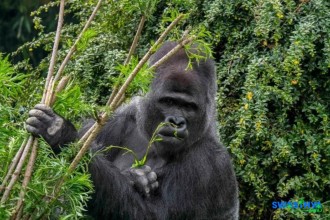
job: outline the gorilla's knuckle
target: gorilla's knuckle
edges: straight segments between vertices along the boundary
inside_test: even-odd
[[[144,165],[142,168],[142,170],[146,173],[151,172],[151,167],[147,165]]]
[[[153,190],[157,189],[159,185],[158,181],[155,182],[151,184],[151,189]]]
[[[156,181],[157,180],[157,176],[155,172],[150,172],[147,176],[148,180],[151,182]]]
[[[140,185],[145,186],[149,185],[148,184],[148,181],[146,177],[142,176],[139,176],[137,179],[137,181]]]

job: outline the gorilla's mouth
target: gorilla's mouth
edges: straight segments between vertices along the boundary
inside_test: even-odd
[[[178,141],[180,142],[184,140],[188,135],[188,133],[187,129],[178,129],[174,128],[171,126],[166,126],[162,128],[161,128],[158,133],[158,136],[162,138],[162,141],[169,142],[174,142],[172,141],[178,142]]]

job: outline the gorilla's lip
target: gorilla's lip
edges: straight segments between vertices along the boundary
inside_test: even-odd
[[[168,136],[160,134],[158,134],[158,137],[162,138],[161,139],[160,143],[161,142],[165,142],[175,144],[181,143],[183,139],[173,136],[174,135]]]
[[[158,137],[159,136],[164,140],[175,140],[182,141],[186,136],[187,138],[187,130],[183,131],[179,131],[175,129],[171,128],[167,126],[162,128],[161,128],[158,133]]]

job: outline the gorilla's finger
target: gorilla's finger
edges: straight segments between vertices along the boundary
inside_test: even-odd
[[[144,190],[145,195],[148,196],[149,196],[150,190],[150,188],[149,187],[145,187]]]
[[[35,117],[42,121],[47,122],[52,121],[52,117],[40,110],[36,109],[33,109],[29,111],[29,116],[31,117]]]
[[[144,187],[148,185],[148,179],[144,176],[139,176],[137,179],[138,186],[139,185]]]
[[[53,110],[48,106],[44,104],[38,104],[33,108],[38,109],[42,111],[48,115],[52,117],[56,115],[55,114]]]
[[[27,124],[34,127],[39,127],[43,124],[42,123],[38,118],[34,117],[30,117],[26,120],[26,124]]]
[[[27,131],[35,135],[39,136],[40,134],[40,130],[30,125],[26,124],[25,128],[26,128]]]
[[[149,182],[153,182],[157,180],[157,176],[155,172],[150,172],[147,176]]]
[[[147,173],[151,172],[151,168],[149,166],[145,165],[142,167],[140,168],[146,173]]]
[[[159,184],[157,180],[156,182],[152,183],[150,187],[151,187],[152,190],[156,190],[154,189],[158,188]]]
[[[145,173],[142,169],[138,169],[135,168],[131,169],[131,172],[136,175],[139,176],[144,176],[145,174]]]

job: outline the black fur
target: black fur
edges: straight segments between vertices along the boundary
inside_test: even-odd
[[[216,85],[215,69],[213,61],[209,59],[193,63],[193,69],[187,69],[188,57],[183,49],[173,57],[157,69],[155,78],[151,86],[151,91],[144,97],[134,98],[131,103],[120,108],[108,122],[93,144],[92,150],[99,150],[109,146],[123,146],[134,150],[141,159],[145,153],[148,143],[157,126],[164,121],[170,122],[160,129],[158,134],[164,141],[154,143],[149,152],[147,163],[157,175],[157,184],[152,187],[144,181],[151,181],[147,177],[149,173],[134,172],[136,177],[132,178],[128,171],[132,171],[133,157],[121,150],[113,149],[108,152],[95,156],[90,164],[89,168],[95,188],[95,193],[88,206],[88,213],[96,219],[222,219],[226,220],[238,219],[238,190],[235,176],[228,152],[220,143],[216,131],[215,105]],[[73,141],[82,136],[93,122],[89,122],[79,133],[66,119],[62,124],[58,124],[59,131],[51,136],[44,131],[48,129],[37,129],[53,126],[52,122],[59,116],[44,106],[39,105],[34,108],[46,113],[47,117],[42,118],[42,113],[36,114],[32,112],[27,122],[27,129],[34,134],[43,136],[56,150],[63,142],[62,135],[66,133],[65,142]],[[150,59],[150,65],[156,62],[177,44],[169,41]],[[136,186],[138,182],[146,192],[141,193]],[[142,179],[139,174],[144,175]]]

